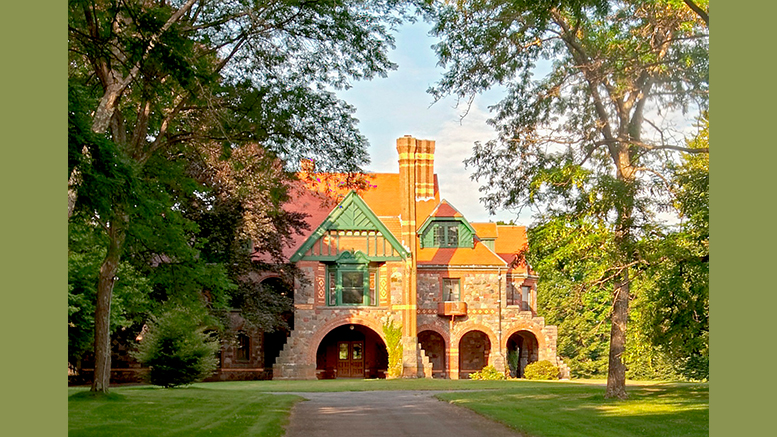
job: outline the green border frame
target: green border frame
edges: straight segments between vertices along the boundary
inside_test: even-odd
[[[67,351],[67,300],[64,291],[67,280],[67,234],[65,186],[67,118],[67,2],[7,2],[3,4],[1,34],[4,51],[2,77],[3,168],[2,172],[3,202],[2,267],[3,274],[1,316],[4,338],[0,371],[4,377],[2,427],[4,435],[25,436],[50,436],[67,435],[67,404],[65,366]]]
[[[768,273],[773,270],[775,240],[772,202],[762,194],[770,189],[777,149],[772,146],[774,63],[768,46],[774,41],[773,25],[777,4],[766,2],[718,2],[712,8],[712,134],[711,221],[713,248],[711,276],[712,373],[714,379],[710,436],[747,435],[749,431],[772,429],[773,378],[769,372],[741,372],[736,370],[743,360],[726,350],[751,351],[742,355],[755,366],[773,362],[774,352],[764,345],[773,330],[771,310],[776,299]],[[36,307],[36,323],[26,332],[44,339],[45,349],[28,341],[28,335],[14,334],[5,339],[3,349],[24,360],[1,360],[3,375],[13,374],[4,397],[14,397],[14,402],[5,404],[3,429],[11,435],[67,435],[67,405],[64,390],[64,362],[67,341],[64,326],[67,303],[62,289],[66,281],[66,262],[52,253],[67,252],[64,177],[59,173],[65,167],[66,105],[66,2],[10,2],[3,7],[2,40],[18,42],[5,45],[3,125],[6,162],[21,163],[3,169],[3,187],[15,187],[26,181],[25,192],[6,190],[5,209],[16,213],[4,215],[4,248],[2,255],[5,276],[3,316],[4,332],[16,332],[18,327],[30,325],[29,313],[20,309]],[[29,144],[34,131],[36,163],[32,164],[28,147],[15,146]],[[738,317],[743,330],[730,327],[731,317]],[[28,173],[34,166],[36,181],[30,182]],[[29,278],[36,278],[38,285],[29,289]],[[742,298],[727,299],[736,290]],[[40,271],[45,262],[45,275]]]
[[[772,196],[777,158],[773,129],[777,96],[775,91],[774,26],[777,4],[770,2],[749,2],[717,1],[711,8],[711,154],[710,202],[711,256],[710,277],[711,369],[710,435],[714,437],[769,435],[774,432],[774,340],[774,310],[777,299],[772,274],[777,259],[774,253],[777,242],[774,231],[777,214]]]

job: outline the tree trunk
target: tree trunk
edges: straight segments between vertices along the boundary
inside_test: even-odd
[[[609,356],[607,385],[605,397],[610,398],[626,399],[628,396],[625,389],[626,373],[626,366],[623,360],[623,355],[625,351],[626,339],[626,334],[630,288],[628,270],[625,270],[620,276],[615,285],[615,291],[611,321],[612,325],[611,330]]]
[[[129,219],[126,214],[119,213],[115,220],[111,221],[108,226],[109,247],[105,258],[101,266],[98,279],[97,296],[95,311],[95,336],[94,351],[95,355],[94,378],[91,391],[96,392],[107,392],[109,387],[111,363],[110,330],[110,312],[112,293],[116,279],[116,274],[120,260],[120,255]]]

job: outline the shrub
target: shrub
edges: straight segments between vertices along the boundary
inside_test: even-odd
[[[510,372],[511,377],[518,377],[518,374],[520,359],[519,355],[517,351],[513,350],[508,352],[507,357],[508,365]]]
[[[386,320],[382,327],[385,336],[388,355],[388,362],[387,377],[392,378],[398,378],[402,376],[403,368],[402,357],[403,359],[402,330],[401,325],[395,325],[393,320]]]
[[[473,380],[502,380],[507,379],[503,372],[499,372],[494,366],[490,365],[480,370],[469,375],[469,378]]]
[[[532,380],[554,380],[559,379],[559,368],[551,363],[550,361],[542,360],[527,365],[524,370],[524,378]]]
[[[216,369],[217,361],[215,354],[219,349],[219,344],[204,333],[204,327],[200,326],[200,319],[187,309],[175,308],[150,321],[148,332],[140,343],[137,351],[134,355],[142,363],[149,366],[149,370],[145,375],[146,380],[152,384],[169,388],[198,382],[207,377]]]

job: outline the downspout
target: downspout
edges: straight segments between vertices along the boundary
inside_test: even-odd
[[[502,347],[502,286],[501,267],[498,267],[498,298],[497,302],[498,306],[498,329],[497,333],[498,339],[498,347],[499,353],[503,360],[504,365],[508,366],[506,356]]]

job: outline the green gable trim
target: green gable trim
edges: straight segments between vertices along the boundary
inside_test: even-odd
[[[336,260],[338,256],[304,256],[323,235],[330,230],[351,231],[375,231],[380,233],[397,253],[404,259],[409,255],[408,251],[402,246],[396,238],[386,227],[357,193],[352,190],[346,196],[332,211],[329,215],[304,242],[290,258],[291,263],[302,259],[319,260]],[[381,260],[395,260],[397,257],[370,257],[369,259],[374,261]]]
[[[299,259],[311,261],[330,262],[338,262],[338,256],[334,255],[303,255]],[[369,262],[380,262],[397,261],[401,261],[406,258],[400,256],[369,256]]]

